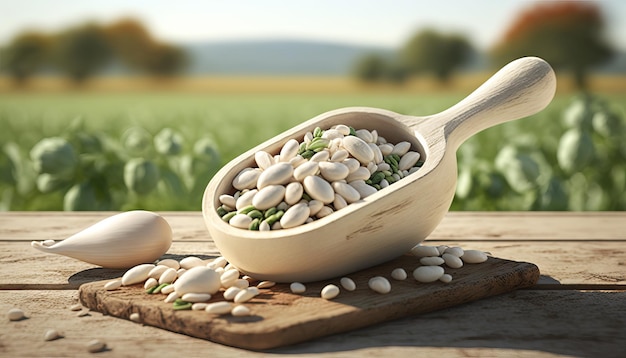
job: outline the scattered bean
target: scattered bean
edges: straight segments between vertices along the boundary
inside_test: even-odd
[[[274,287],[276,283],[272,281],[262,281],[255,286],[260,289],[269,288]]]
[[[455,256],[459,257],[463,256],[464,252],[464,250],[460,247],[449,247],[445,249],[444,253],[450,254]]]
[[[453,254],[447,253],[443,253],[442,257],[445,262],[445,264],[451,268],[459,268],[463,266],[463,261],[457,256]]]
[[[221,302],[216,302],[208,304],[205,309],[206,312],[212,314],[216,314],[220,315],[230,313],[232,309],[232,304],[229,302],[223,301],[219,301]]]
[[[445,274],[441,276],[439,280],[442,282],[447,283],[451,282],[452,280],[452,276],[449,274]]]
[[[192,304],[191,309],[197,311],[205,310],[208,305],[208,303],[204,302],[198,302]]]
[[[9,310],[7,314],[9,320],[12,321],[17,321],[21,320],[25,318],[25,314],[22,309],[17,308],[13,308]]]
[[[183,295],[181,298],[184,301],[194,303],[202,302],[206,302],[210,300],[212,296],[210,295],[212,294],[204,293],[191,293],[191,292]]]
[[[253,290],[250,289],[252,288],[247,288],[249,289],[242,290],[236,294],[233,300],[236,303],[243,303],[248,301],[255,297],[255,296],[259,294]]]
[[[141,318],[139,313],[135,312],[133,313],[131,313],[129,317],[130,320],[137,323],[141,322]]]
[[[49,329],[45,331],[44,336],[44,341],[50,341],[62,338],[62,336],[57,330],[53,329]]]
[[[391,290],[391,285],[389,281],[385,278],[381,276],[375,276],[368,281],[368,285],[370,289],[378,293],[385,294],[389,293]]]
[[[356,285],[354,281],[351,279],[347,277],[343,277],[340,279],[340,283],[343,288],[348,291],[353,291],[356,289]]]
[[[290,289],[292,293],[297,293],[295,294],[304,293],[306,290],[306,286],[303,284],[299,282],[294,282],[290,284]]]
[[[396,280],[404,280],[407,278],[407,274],[405,270],[401,268],[395,268],[391,273],[391,277]]]
[[[102,351],[106,349],[106,345],[107,344],[102,341],[96,339],[91,341],[87,344],[87,348],[88,352],[93,353],[97,353]]]
[[[487,254],[485,252],[477,250],[465,250],[461,258],[463,262],[471,264],[480,263],[485,262],[488,258]]]
[[[126,286],[131,285],[138,283],[143,282],[147,279],[150,272],[156,265],[150,264],[140,264],[126,271],[122,278],[122,285]]]
[[[321,291],[321,296],[323,299],[330,300],[338,296],[340,292],[340,288],[333,284],[327,284]]]
[[[251,313],[250,309],[246,306],[242,305],[238,305],[234,307],[233,307],[231,311],[231,315],[239,317],[240,316],[247,316],[251,314]]]
[[[144,289],[148,290],[157,286],[158,286],[158,280],[155,278],[151,277],[147,279],[144,284]]]
[[[105,290],[107,290],[107,291],[119,289],[122,285],[122,281],[120,280],[116,280],[108,282],[104,285]]]
[[[413,271],[413,275],[416,280],[420,282],[425,283],[433,282],[439,280],[444,273],[444,269],[440,266],[420,266]]]
[[[415,256],[420,258],[425,257],[434,257],[439,256],[439,252],[436,247],[433,246],[417,245],[411,249],[411,253]]]
[[[438,256],[429,256],[427,257],[423,257],[419,259],[420,264],[427,266],[437,266],[441,265],[445,263],[444,259]]]
[[[226,300],[232,301],[241,290],[242,292],[242,289],[238,287],[232,286],[225,290],[223,294],[223,298]]]

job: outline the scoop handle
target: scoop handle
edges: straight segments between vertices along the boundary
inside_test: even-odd
[[[509,63],[463,100],[449,109],[434,115],[414,119],[408,125],[425,138],[441,138],[441,129],[448,148],[456,151],[461,144],[470,137],[483,130],[498,124],[532,115],[545,108],[551,101],[554,96],[556,88],[556,77],[550,65],[542,59],[535,57],[524,57]]]

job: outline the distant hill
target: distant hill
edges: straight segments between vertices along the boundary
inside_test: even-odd
[[[390,48],[336,43],[290,40],[250,40],[246,41],[192,43],[183,45],[190,58],[189,74],[257,75],[344,75],[349,73],[356,60],[365,54],[378,53],[384,56],[391,56],[395,51]]]

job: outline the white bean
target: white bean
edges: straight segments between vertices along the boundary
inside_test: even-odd
[[[106,349],[106,345],[107,344],[102,341],[96,339],[91,341],[87,344],[87,348],[88,352],[93,353],[97,353],[102,351]]]
[[[292,176],[294,172],[293,166],[289,163],[283,162],[279,162],[271,166],[263,171],[259,176],[256,186],[259,189],[261,189],[268,185],[277,184],[287,184]]]
[[[225,270],[225,272],[220,276],[221,286],[226,288],[231,287],[234,283],[239,277],[240,274],[238,270]]]
[[[49,329],[45,331],[44,336],[44,341],[50,341],[62,338],[62,336],[57,330],[53,329]]]
[[[287,162],[296,156],[298,152],[299,148],[299,144],[297,140],[295,139],[289,139],[281,149],[279,155],[280,161],[283,162]]]
[[[250,225],[251,224],[253,219],[249,216],[244,214],[236,214],[229,220],[229,224],[235,227],[240,228],[247,229]]]
[[[197,311],[205,310],[208,305],[208,303],[204,302],[195,302],[197,303],[193,303],[191,307],[192,310]]]
[[[156,266],[152,264],[141,264],[132,268],[125,272],[122,278],[122,285],[126,286],[128,285],[132,285],[137,283],[144,282],[148,277],[149,272]]]
[[[374,159],[374,154],[372,150],[366,142],[359,138],[355,136],[347,136],[343,138],[342,143],[343,147],[356,159],[360,162],[365,165],[370,162]]]
[[[457,257],[462,257],[464,253],[464,250],[460,247],[449,247],[445,249],[444,253],[447,253],[453,255]]]
[[[177,270],[176,270],[172,268],[167,268],[161,275],[159,278],[158,283],[161,284],[167,283],[169,284],[173,283],[176,279],[178,275]]]
[[[109,290],[107,291],[119,289],[122,285],[122,281],[120,280],[115,280],[113,281],[107,282],[104,286],[105,290]]]
[[[305,203],[298,203],[287,210],[281,218],[279,222],[282,228],[289,228],[298,226],[303,224],[310,215],[310,211],[309,206]]]
[[[326,161],[330,158],[330,154],[328,151],[324,150],[317,153],[310,158],[310,161],[317,162],[322,162]]]
[[[440,266],[420,266],[413,271],[413,275],[416,280],[420,282],[425,283],[433,282],[439,280],[444,273],[444,269]]]
[[[238,287],[232,286],[231,286],[224,291],[223,296],[224,299],[230,301],[234,300],[235,297],[242,289]]]
[[[443,258],[436,256],[429,256],[427,257],[423,257],[419,259],[420,264],[427,266],[437,266],[441,265],[445,263],[445,261]]]
[[[420,157],[420,153],[419,152],[409,151],[401,157],[401,158],[398,165],[398,169],[402,171],[407,170],[414,166],[416,164]],[[404,172],[403,175],[405,174]]]
[[[195,303],[200,302],[206,302],[210,300],[212,296],[208,293],[195,293],[191,292],[183,295],[181,298],[184,301]]]
[[[442,282],[446,283],[450,283],[452,280],[452,276],[448,274],[445,274],[441,276],[439,280]]]
[[[389,281],[385,278],[381,276],[375,276],[368,281],[368,285],[370,289],[378,293],[385,294],[389,293],[391,290],[391,285]]]
[[[148,274],[149,279],[150,278],[154,278],[158,280],[163,273],[164,272],[169,268],[171,268],[171,267],[164,265],[157,264]]]
[[[366,184],[364,180],[355,180],[347,183],[354,188],[357,192],[359,192],[361,198],[365,198],[371,195],[376,193],[378,190],[370,185]]]
[[[321,291],[321,298],[328,300],[330,300],[338,296],[340,292],[340,288],[333,284],[327,284]]]
[[[18,308],[13,308],[9,310],[7,314],[9,320],[12,321],[18,321],[24,319],[25,317],[24,311]]]
[[[250,168],[246,168],[241,171],[233,180],[232,185],[235,189],[239,190],[250,189],[254,188],[257,184],[258,179],[262,171],[256,169]]]
[[[416,245],[416,246],[412,248],[410,252],[415,256],[418,257],[426,257],[439,256],[439,252],[435,246]]]
[[[249,289],[244,289],[246,290],[242,290],[235,295],[234,299],[233,299],[235,303],[243,303],[248,301],[255,297],[258,293],[254,291]]]
[[[356,289],[356,285],[354,281],[350,278],[346,277],[342,277],[340,280],[340,283],[343,288],[348,291],[353,291]]]
[[[487,254],[485,252],[477,250],[465,250],[463,255],[461,257],[462,261],[466,263],[472,264],[485,262],[488,258]]]
[[[405,270],[401,268],[395,268],[391,273],[391,277],[396,280],[405,280],[407,277],[408,276]]]
[[[260,169],[264,170],[271,166],[273,163],[273,157],[268,153],[264,151],[259,151],[255,153],[255,161]]]
[[[234,307],[233,307],[231,311],[231,315],[239,317],[240,316],[249,316],[251,313],[250,309],[246,306],[242,305],[238,305]]]
[[[335,192],[343,197],[347,203],[352,203],[358,201],[361,197],[359,192],[355,188],[348,184],[343,182],[335,181],[331,185]]]
[[[294,282],[290,284],[290,289],[292,293],[304,293],[306,290],[306,286],[303,284],[299,282]]]
[[[183,258],[179,263],[181,268],[188,269],[198,266],[204,266],[206,265],[203,260],[195,256],[190,256]]]
[[[392,154],[396,154],[402,157],[403,156],[408,152],[412,144],[406,141],[402,141],[394,145],[394,147],[391,153]]]
[[[319,165],[320,173],[327,181],[331,182],[344,179],[348,176],[349,170],[347,166],[341,163],[337,162],[320,162]]]
[[[318,176],[308,176],[304,178],[303,183],[304,190],[309,194],[311,198],[321,201],[325,204],[331,203],[334,199],[334,191],[331,185],[325,180]]]
[[[219,301],[221,302],[216,302],[208,304],[205,309],[206,312],[212,314],[216,314],[220,315],[230,313],[232,308],[232,304],[229,302],[223,301]]]
[[[256,209],[261,210],[266,210],[270,208],[278,205],[285,198],[286,188],[282,185],[273,185],[268,185],[259,190],[257,194],[252,198],[252,204]]]
[[[302,184],[296,181],[290,183],[286,186],[285,191],[284,198],[285,196],[285,202],[290,205],[294,205],[301,200],[304,190]]]
[[[460,268],[463,266],[463,262],[460,258],[455,255],[447,253],[445,253],[441,256],[444,260],[446,265],[451,268]]]
[[[255,286],[260,289],[270,288],[274,286],[275,286],[276,283],[272,281],[262,281]]]

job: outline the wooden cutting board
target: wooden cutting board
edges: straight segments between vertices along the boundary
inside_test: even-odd
[[[273,348],[372,325],[386,321],[445,308],[534,285],[539,277],[539,269],[533,264],[490,257],[484,264],[468,264],[459,269],[446,268],[446,272],[454,276],[451,283],[420,283],[414,280],[411,273],[420,264],[414,256],[404,256],[390,262],[349,275],[358,286],[354,292],[343,290],[337,298],[329,301],[320,298],[320,291],[327,283],[333,283],[340,287],[339,279],[307,284],[307,291],[303,294],[292,294],[288,284],[280,284],[268,289],[262,289],[261,294],[246,304],[252,310],[252,315],[244,317],[210,315],[204,311],[174,311],[171,304],[164,303],[162,294],[145,294],[142,285],[127,286],[115,291],[106,291],[103,287],[107,280],[84,284],[80,288],[80,300],[85,307],[110,315],[126,319],[134,312],[139,313],[143,324],[159,327],[171,331],[245,349],[258,350]],[[389,278],[393,288],[389,294],[378,294],[368,288],[367,283],[370,278],[379,275]],[[390,280],[390,272],[397,267],[403,267],[410,276],[404,281]],[[221,295],[217,294],[213,301],[222,300]]]

